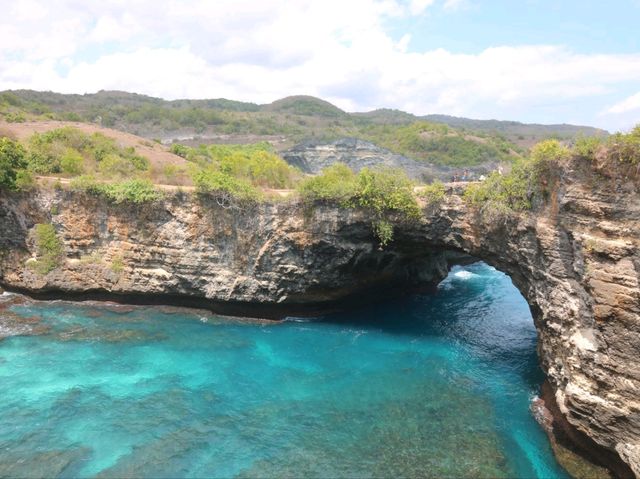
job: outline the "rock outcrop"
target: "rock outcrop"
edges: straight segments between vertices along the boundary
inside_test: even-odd
[[[394,243],[381,251],[371,232],[370,219],[365,212],[320,205],[309,211],[294,203],[265,204],[246,211],[223,209],[215,203],[177,195],[151,206],[113,206],[95,198],[64,191],[0,197],[0,283],[6,288],[38,294],[107,295],[132,300],[163,301],[211,307],[236,314],[272,315],[337,306],[344,301],[437,283],[462,253],[477,257],[509,274],[531,306],[539,336],[539,355],[559,410],[571,426],[620,459],[617,475],[640,474],[640,259],[639,248],[640,206],[636,185],[619,177],[607,177],[578,162],[568,163],[553,197],[536,214],[492,215],[467,207],[457,191],[450,191],[441,205],[424,205],[422,221],[397,225]],[[55,227],[65,249],[59,267],[43,276],[30,267],[35,257],[34,224],[51,222]]]
[[[453,175],[453,169],[418,161],[393,153],[370,142],[354,138],[344,138],[330,142],[308,141],[299,144],[281,153],[282,156],[288,163],[306,173],[316,174],[321,172],[324,168],[338,162],[346,164],[353,170],[357,172],[366,167],[372,168],[383,167],[399,168],[406,172],[409,177],[420,181],[436,179],[447,180]]]

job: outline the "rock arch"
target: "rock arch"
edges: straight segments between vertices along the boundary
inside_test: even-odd
[[[534,214],[492,215],[469,208],[454,187],[439,206],[425,207],[422,221],[397,226],[394,243],[381,251],[371,235],[370,219],[364,212],[319,205],[311,211],[289,203],[263,205],[252,211],[237,212],[177,195],[152,207],[116,206],[73,192],[40,192],[30,196],[0,195],[0,283],[5,287],[34,294],[119,299],[132,302],[165,302],[207,307],[234,314],[274,315],[332,307],[381,291],[402,290],[438,283],[452,263],[464,260],[463,254],[472,255],[509,274],[531,307],[539,334],[539,355],[560,412],[570,425],[625,462],[618,475],[640,474],[640,256],[638,246],[640,207],[636,186],[621,180],[605,179],[592,172],[568,168],[550,205]],[[58,268],[43,277],[24,265],[34,253],[33,224],[51,221],[64,242],[65,257]],[[118,260],[122,268],[111,267]],[[58,213],[50,215],[54,204]]]

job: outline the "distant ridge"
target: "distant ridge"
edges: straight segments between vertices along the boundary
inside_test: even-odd
[[[485,163],[508,162],[524,154],[534,144],[549,137],[571,143],[579,136],[606,136],[609,132],[588,126],[527,124],[514,121],[479,120],[443,115],[417,116],[400,110],[384,108],[367,112],[349,113],[322,99],[306,95],[289,96],[264,105],[221,98],[167,100],[129,92],[104,90],[91,94],[65,94],[28,90],[0,91],[0,120],[15,122],[30,120],[57,120],[82,122],[115,129],[167,143],[178,141],[196,146],[201,143],[242,143],[269,142],[280,152],[308,139],[318,144],[345,138],[354,138],[369,142],[410,159],[447,167],[478,166]]]

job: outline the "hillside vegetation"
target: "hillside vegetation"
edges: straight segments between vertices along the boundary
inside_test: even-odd
[[[487,162],[510,162],[526,153],[527,148],[538,141],[551,137],[572,142],[577,136],[607,135],[600,129],[567,125],[526,125],[521,123],[472,120],[443,116],[418,117],[402,111],[383,109],[367,113],[346,113],[328,102],[309,96],[288,97],[266,105],[259,105],[222,99],[169,101],[136,94],[103,91],[95,94],[71,95],[21,90],[0,93],[0,117],[10,122],[47,119],[87,122],[117,129],[146,137],[171,141],[175,139],[196,146],[200,143],[255,143],[269,140],[279,151],[306,139],[330,141],[346,137],[360,138],[410,158],[438,165],[461,167],[478,165]]]

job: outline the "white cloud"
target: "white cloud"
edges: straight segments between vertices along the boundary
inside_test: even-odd
[[[398,108],[420,114],[436,112],[484,118],[491,117],[527,119],[527,113],[542,104],[554,104],[611,94],[620,84],[640,81],[640,54],[578,54],[562,47],[545,45],[500,46],[469,55],[438,49],[418,52],[410,50],[410,36],[399,31],[395,37],[388,33],[388,23],[426,10],[433,2],[429,0],[297,0],[237,0],[195,1],[105,0],[99,3],[76,0],[29,1],[28,9],[38,13],[30,17],[20,2],[15,2],[12,12],[22,20],[14,23],[9,14],[0,19],[0,89],[23,88],[85,93],[105,89],[120,89],[169,98],[190,98],[221,97],[266,103],[291,94],[319,95],[350,111],[384,107]],[[443,6],[453,7],[455,0],[447,0]],[[563,121],[552,116],[544,121]]]
[[[621,113],[625,113],[637,110],[640,110],[640,92],[637,93],[615,104],[607,109],[607,113],[617,114]]]
[[[427,8],[433,4],[434,0],[411,0],[409,7],[410,12],[414,15],[418,15],[423,13]]]
[[[445,0],[443,7],[446,10],[452,11],[457,9],[464,8],[468,6],[467,0]]]

